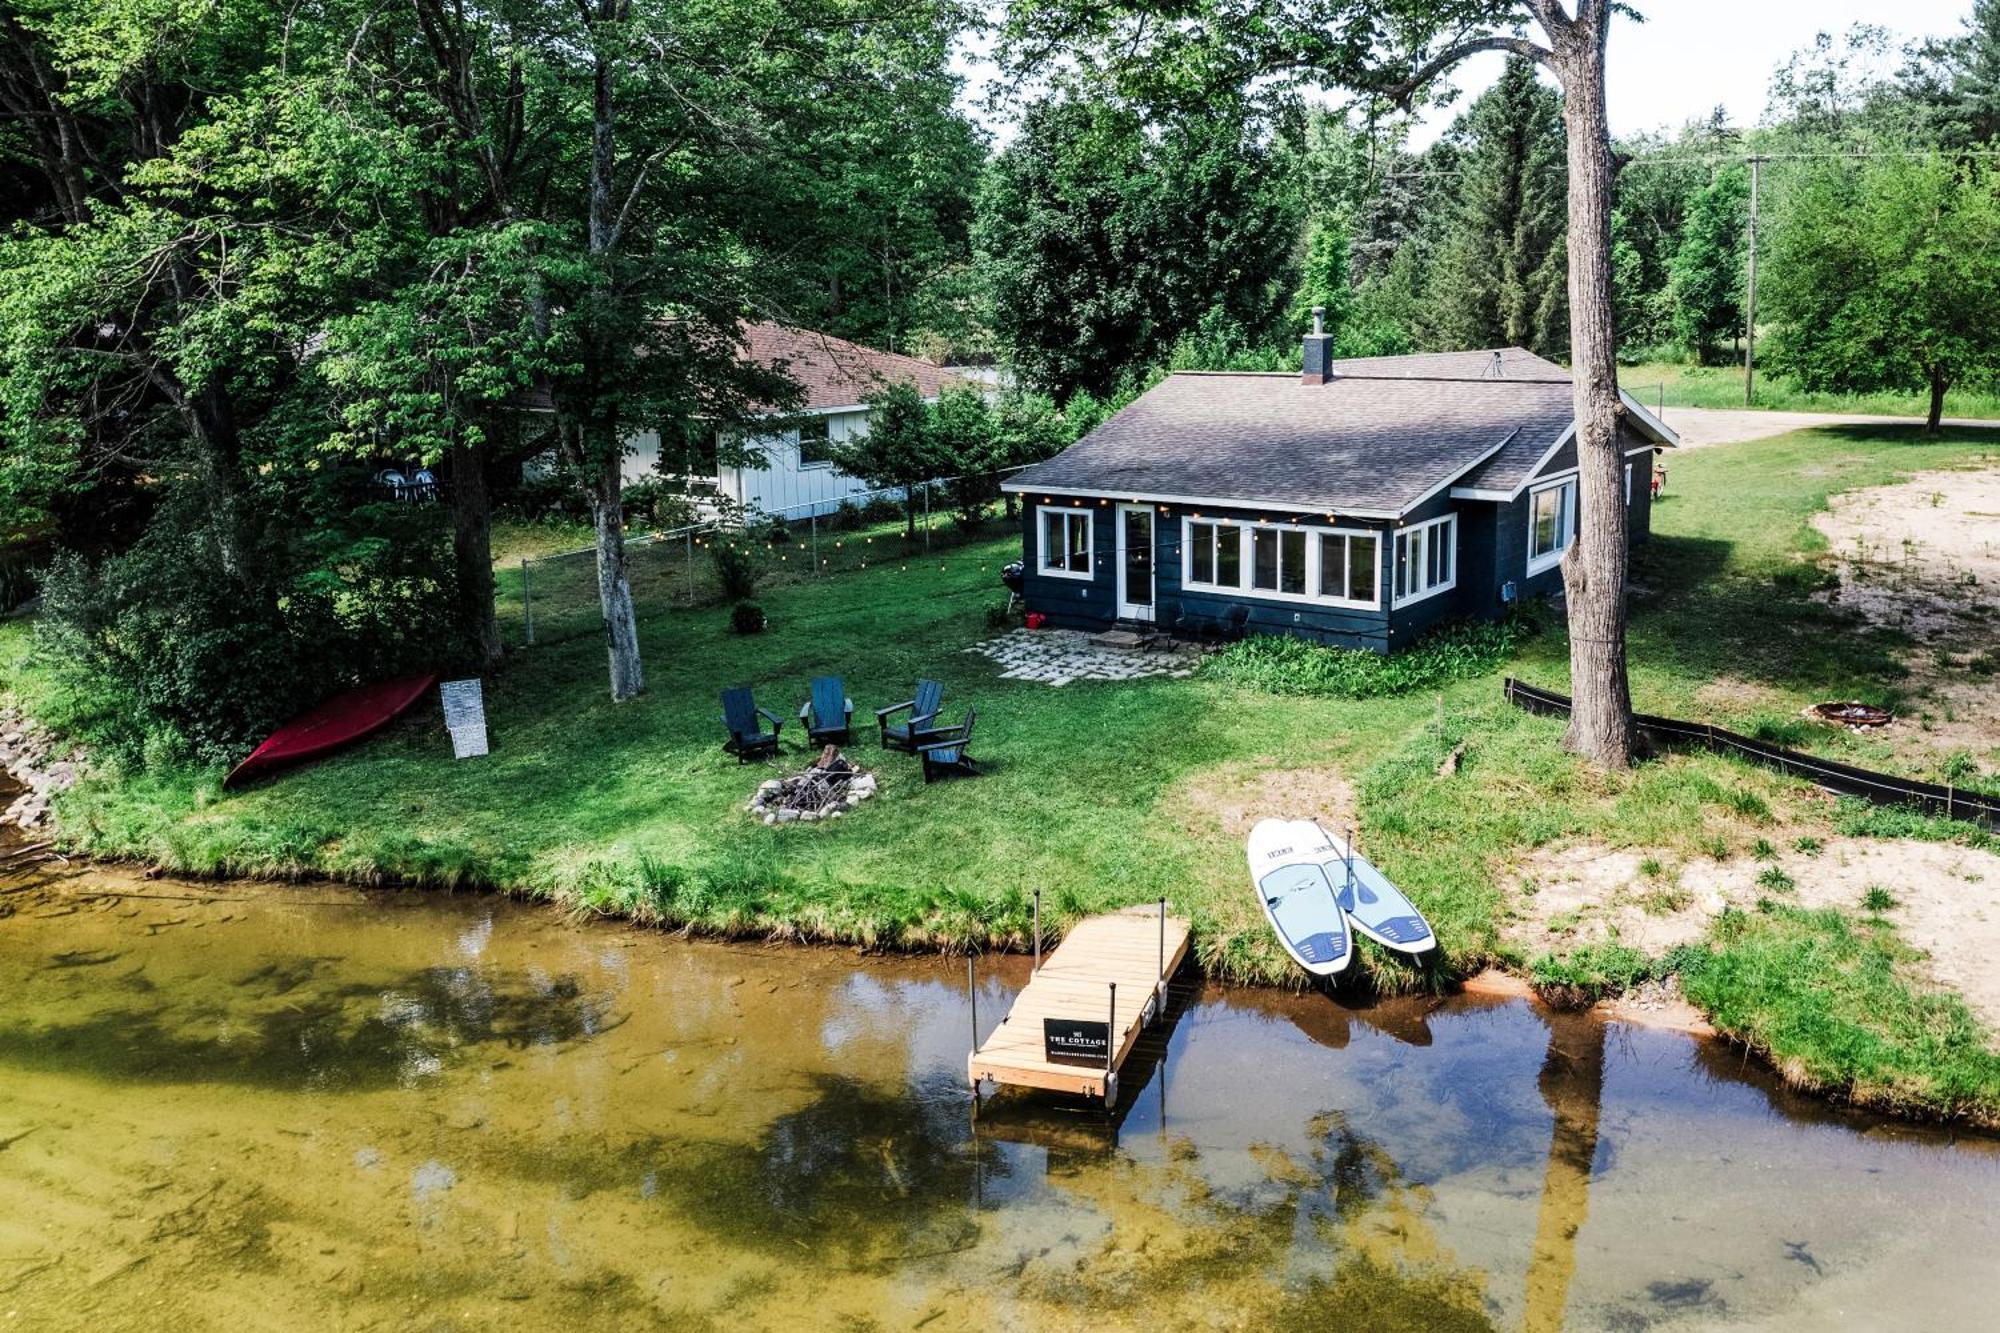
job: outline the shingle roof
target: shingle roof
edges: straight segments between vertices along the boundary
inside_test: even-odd
[[[1499,451],[1516,451],[1537,460],[1573,421],[1569,379],[1562,369],[1516,348],[1500,352],[1507,378],[1483,378],[1470,371],[1493,364],[1493,351],[1337,362],[1333,380],[1312,386],[1291,374],[1179,373],[1170,376],[1061,454],[1018,474],[1008,489],[1083,492],[1117,497],[1228,501],[1375,516],[1398,515]]]
[[[967,383],[963,379],[928,361],[878,350],[823,333],[793,328],[772,322],[759,322],[744,327],[750,359],[767,366],[779,365],[804,388],[806,409],[822,409],[855,405],[885,384],[905,382],[913,383],[925,398],[934,397],[945,387]]]
[[[1334,362],[1335,373],[1348,378],[1485,379],[1570,384],[1570,373],[1563,367],[1522,348],[1508,348],[1348,359]]]
[[[969,384],[967,380],[928,361],[871,348],[824,333],[763,321],[745,325],[746,359],[768,367],[780,367],[801,385],[805,395],[802,410],[818,410],[854,406],[886,384],[910,382],[927,398],[935,398],[943,388]],[[547,393],[530,390],[517,395],[514,403],[523,408],[546,410],[551,406]]]

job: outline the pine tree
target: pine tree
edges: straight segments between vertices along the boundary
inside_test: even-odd
[[[1498,84],[1477,100],[1451,131],[1461,146],[1458,200],[1449,234],[1427,284],[1430,311],[1419,341],[1440,348],[1522,346],[1546,354],[1561,354],[1568,348],[1565,259],[1567,173],[1560,97],[1538,82],[1531,62],[1511,58]]]

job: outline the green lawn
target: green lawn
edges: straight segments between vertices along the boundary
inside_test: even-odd
[[[1619,380],[1622,387],[1648,409],[1659,407],[1663,387],[1666,407],[1745,408],[1742,365],[1700,367],[1672,361],[1649,361],[1619,367]],[[1921,393],[1836,394],[1806,392],[1788,378],[1760,370],[1756,376],[1755,399],[1748,406],[1771,410],[1922,417],[1928,414],[1928,394]],[[1945,408],[1946,417],[1973,418],[2000,418],[2000,391],[1959,389],[1947,393]]]
[[[494,754],[454,764],[435,716],[417,716],[360,750],[241,794],[222,795],[214,771],[92,781],[61,806],[66,838],[84,849],[196,873],[327,874],[504,887],[571,906],[705,928],[924,948],[1022,944],[1036,887],[1053,921],[1162,896],[1194,918],[1202,964],[1227,979],[1296,984],[1248,892],[1240,844],[1214,810],[1276,770],[1337,771],[1358,791],[1362,844],[1432,916],[1445,949],[1434,976],[1368,954],[1373,980],[1388,989],[1429,985],[1495,961],[1517,966],[1498,933],[1509,860],[1543,843],[1578,838],[1687,856],[1732,856],[1764,837],[1880,825],[1881,816],[1827,806],[1795,782],[1714,756],[1675,755],[1607,776],[1563,753],[1560,725],[1507,707],[1496,672],[1415,697],[1360,700],[1265,695],[1208,678],[1046,686],[1010,681],[965,647],[987,636],[998,565],[1019,552],[1014,529],[995,520],[987,534],[935,553],[765,589],[772,629],[757,638],[730,634],[726,606],[681,607],[664,594],[643,607],[648,695],[622,707],[607,701],[602,643],[592,634],[520,650],[488,691]],[[1822,430],[1686,455],[1637,563],[1632,655],[1637,706],[1752,731],[1791,728],[1804,703],[1834,696],[1896,697],[1895,641],[1856,629],[1810,599],[1820,580],[1809,519],[1831,493],[1974,457],[1978,435],[1928,443],[1903,430]],[[742,811],[763,770],[719,752],[718,687],[748,681],[773,711],[795,712],[809,676],[843,673],[861,714],[906,697],[919,674],[946,680],[948,713],[976,705],[982,778],[923,787],[913,760],[863,750],[881,773],[882,795],[839,822],[767,829]],[[1678,960],[1717,990],[1702,1001],[1742,1036],[1836,1087],[1897,1087],[1902,1104],[1948,1105],[1978,1118],[2000,1116],[2000,1070],[1960,1006],[1955,1036],[1915,1041],[1842,989],[1855,971],[1802,968],[1789,984],[1817,1021],[1761,1024],[1769,1005],[1729,1002],[1752,985],[1724,966],[1769,935],[1739,929],[1707,959]],[[1560,689],[1567,652],[1559,627],[1528,643],[1505,670]],[[1720,676],[1756,684],[1754,709],[1703,690]],[[1814,728],[1807,742],[1866,759],[1867,744]],[[1786,948],[1824,926],[1785,921]],[[1928,836],[1969,836],[1922,821],[1899,821]],[[1462,746],[1456,771],[1440,776],[1440,759]],[[1878,967],[1867,986],[1905,986]]]

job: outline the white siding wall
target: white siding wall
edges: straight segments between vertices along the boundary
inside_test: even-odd
[[[832,512],[842,500],[867,491],[866,483],[837,471],[831,463],[800,464],[797,431],[787,431],[759,441],[767,456],[766,467],[721,467],[715,483],[723,495],[768,512],[785,511],[788,517]],[[624,480],[632,483],[654,475],[661,454],[658,433],[646,430],[632,436],[624,467]],[[827,411],[829,441],[835,444],[867,433],[866,408]]]

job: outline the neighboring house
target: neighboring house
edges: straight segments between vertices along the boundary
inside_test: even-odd
[[[750,442],[766,455],[762,466],[732,466],[721,461],[718,439],[713,434],[704,441],[702,454],[692,459],[667,459],[663,469],[659,433],[641,431],[630,438],[624,476],[628,483],[661,477],[684,482],[695,494],[713,494],[760,510],[800,517],[831,512],[844,500],[869,490],[866,482],[837,471],[830,458],[833,445],[867,433],[868,410],[863,400],[887,384],[912,382],[927,401],[935,401],[943,388],[966,382],[930,362],[866,347],[829,335],[762,321],[745,327],[748,357],[763,365],[782,369],[802,386],[806,397],[798,414],[809,418],[801,429],[788,429]]]
[[[1173,374],[1062,453],[1004,484],[1025,502],[1025,604],[1057,626],[1096,630],[1136,621],[1187,635],[1208,631],[1293,634],[1330,644],[1389,652],[1449,617],[1496,617],[1515,601],[1561,588],[1560,559],[1577,532],[1578,492],[1570,377],[1563,368],[1519,349],[1335,361],[1324,334],[1305,338],[1303,374],[1181,372]],[[1626,497],[1634,543],[1649,535],[1651,451],[1679,442],[1673,432],[1626,395]]]

